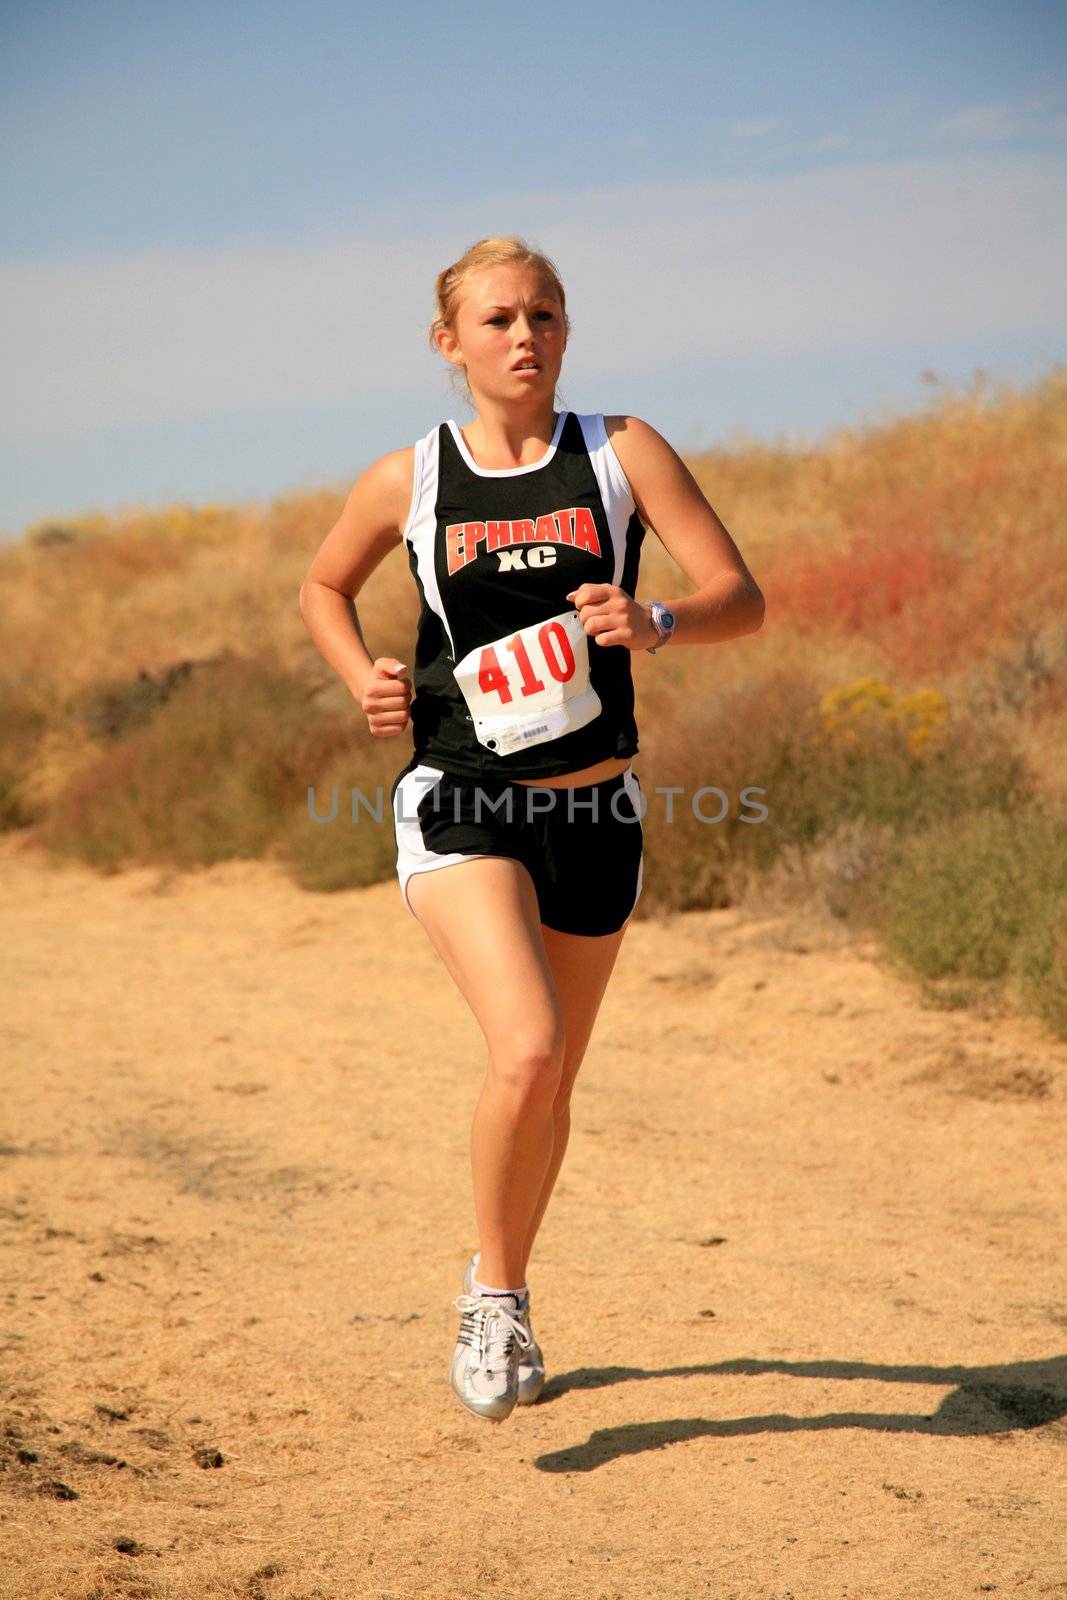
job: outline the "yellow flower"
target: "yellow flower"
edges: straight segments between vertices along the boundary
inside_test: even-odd
[[[861,736],[868,742],[885,729],[903,737],[909,753],[919,758],[932,746],[936,732],[943,728],[947,720],[947,705],[943,696],[935,689],[921,689],[901,698],[889,684],[869,675],[852,684],[829,690],[820,700],[821,733],[815,740],[816,744],[855,749],[861,744]]]

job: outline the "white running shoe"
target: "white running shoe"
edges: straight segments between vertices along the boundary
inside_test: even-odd
[[[531,1338],[514,1308],[514,1302],[492,1296],[463,1293],[452,1303],[462,1314],[459,1333],[451,1364],[451,1385],[460,1403],[474,1415],[498,1422],[509,1416],[517,1402],[518,1384],[518,1349]]]
[[[530,1318],[529,1290],[525,1311],[518,1315],[529,1337],[529,1343],[520,1349],[517,1370],[518,1378],[516,1403],[520,1405],[532,1405],[538,1400],[545,1386],[546,1377],[543,1353],[533,1334]],[[480,1257],[480,1251],[474,1254],[467,1263],[464,1276],[464,1294],[470,1294],[472,1281],[475,1275]]]

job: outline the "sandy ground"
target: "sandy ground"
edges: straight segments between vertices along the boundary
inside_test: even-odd
[[[1067,1049],[1026,1019],[928,1008],[876,955],[824,919],[727,911],[632,923],[575,1093],[572,1143],[529,1270],[533,1320],[550,1372],[543,1400],[498,1426],[468,1416],[447,1384],[463,1265],[475,1245],[467,1137],[482,1072],[483,1038],[394,883],[325,897],[302,893],[269,864],[236,863],[195,876],[53,870],[11,838],[0,844],[0,893],[6,937],[0,1220],[4,1244],[0,1592],[6,1597],[142,1597],[146,1600],[521,1596],[536,1600],[869,1600],[976,1595],[1067,1596],[1067,1293],[1063,1229]]]

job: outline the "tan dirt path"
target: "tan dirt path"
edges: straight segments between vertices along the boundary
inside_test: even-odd
[[[536,1600],[951,1600],[970,1595],[1067,1596],[1067,1285],[1064,1280],[1066,1047],[1027,1019],[930,1009],[863,944],[816,916],[701,913],[632,923],[575,1093],[572,1143],[530,1267],[533,1319],[550,1371],[544,1398],[497,1427],[466,1415],[447,1385],[463,1265],[475,1244],[467,1139],[483,1067],[483,1037],[391,881],[364,891],[311,896],[267,863],[232,863],[194,876],[54,870],[14,837],[0,843],[0,906],[6,938],[0,1145],[4,1389],[0,1439],[0,1594],[6,1600],[465,1599]]]

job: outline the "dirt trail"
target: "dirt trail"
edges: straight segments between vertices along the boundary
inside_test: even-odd
[[[262,863],[234,863],[197,876],[53,870],[11,838],[0,846],[0,898],[7,941],[0,1214],[5,1249],[0,1514],[0,1592],[7,1599],[279,1600],[495,1596],[529,1600],[897,1600],[913,1596],[1067,1596],[1067,1294],[1063,1222],[1067,1050],[1030,1021],[934,1010],[833,924],[726,911],[632,925],[576,1091],[572,1144],[530,1268],[533,1319],[550,1371],[544,1398],[497,1428],[466,1415],[447,1386],[463,1262],[476,1243],[469,1183],[468,1128],[482,1073],[483,1038],[392,882],[364,891],[312,897]]]

